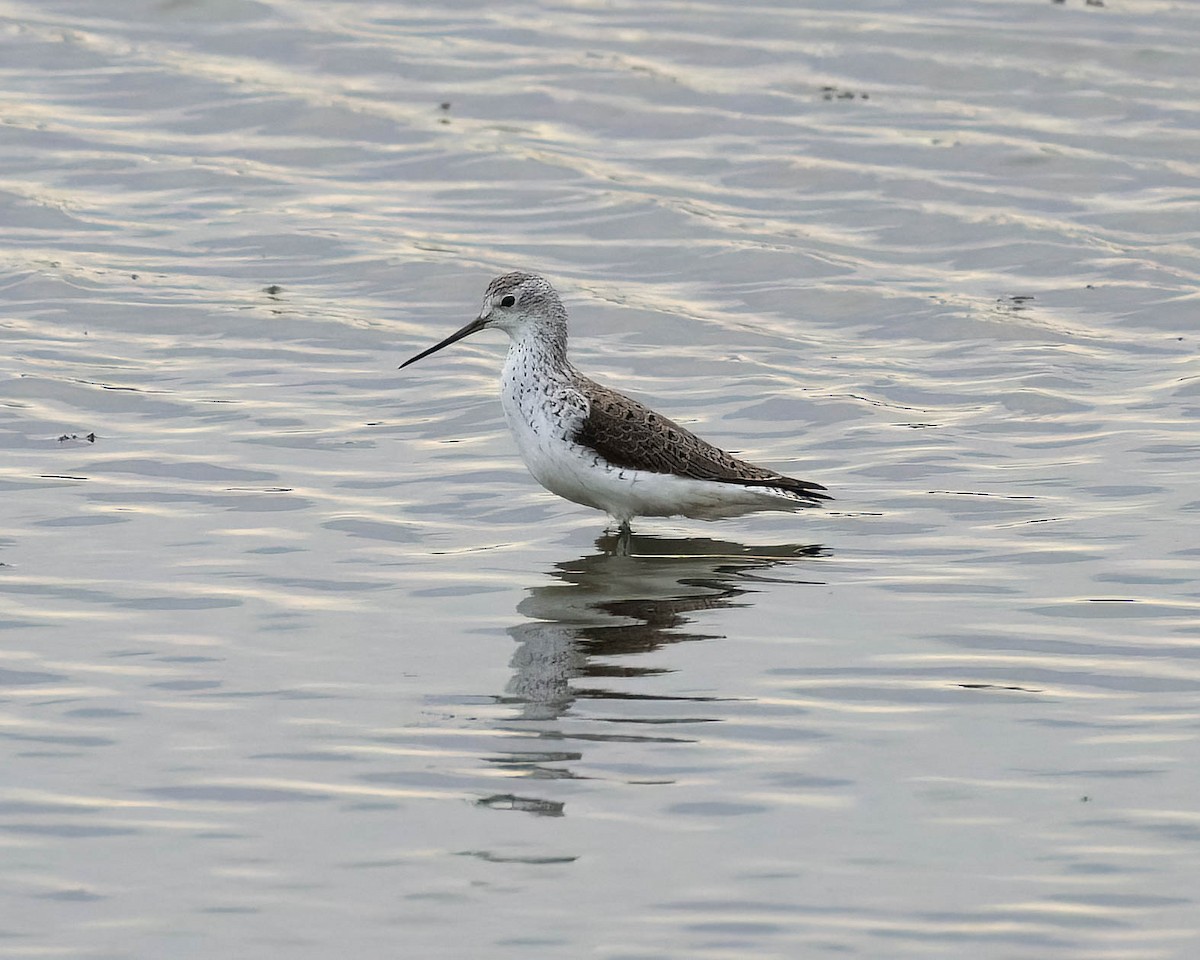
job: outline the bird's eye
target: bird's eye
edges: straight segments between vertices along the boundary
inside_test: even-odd
[[[512,307],[515,303],[515,297],[512,295],[505,295],[500,301],[500,305],[503,307]]]

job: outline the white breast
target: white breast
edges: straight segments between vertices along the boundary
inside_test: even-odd
[[[565,370],[555,367],[535,344],[514,342],[510,348],[502,374],[501,398],[506,421],[517,443],[520,454],[534,477],[546,488],[567,499],[595,507],[581,483],[585,466],[580,454],[581,448],[572,441],[588,413],[587,401],[573,384]]]
[[[534,478],[549,491],[570,501],[600,509],[622,522],[636,516],[686,516],[708,519],[732,516],[763,509],[794,510],[804,503],[786,491],[701,480],[610,466],[590,449],[573,442],[587,416],[590,404],[571,379],[570,368],[552,363],[536,342],[513,342],[502,375],[502,402],[506,419],[522,457]]]

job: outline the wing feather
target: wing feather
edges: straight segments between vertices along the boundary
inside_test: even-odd
[[[736,458],[633,399],[581,376],[581,392],[590,400],[588,413],[574,439],[617,467],[748,486],[776,487],[811,500],[814,504],[831,498],[820,484],[792,478]]]

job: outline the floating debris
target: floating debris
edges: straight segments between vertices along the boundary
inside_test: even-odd
[[[822,97],[826,100],[848,100],[859,99],[866,100],[870,98],[868,93],[841,89],[837,87],[828,85],[821,88]]]
[[[999,297],[996,301],[998,310],[1002,312],[1020,312],[1029,309],[1028,304],[1036,299],[1031,295],[1012,295],[1005,297]]]

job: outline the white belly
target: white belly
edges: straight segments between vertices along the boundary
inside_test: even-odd
[[[795,510],[807,504],[802,498],[783,490],[685,478],[672,475],[610,466],[591,450],[572,441],[589,410],[585,399],[568,383],[552,380],[544,369],[534,374],[527,354],[511,349],[502,378],[502,399],[505,416],[526,465],[536,480],[549,491],[570,501],[601,510],[622,523],[636,516],[684,516],[701,519],[731,517],[758,510]]]
[[[799,498],[782,490],[692,479],[607,465],[590,449],[571,442],[554,429],[555,424],[539,418],[508,420],[523,459],[535,479],[544,487],[558,496],[605,512],[621,523],[637,516],[685,516],[700,519],[731,517],[758,510],[794,510],[806,505]]]

